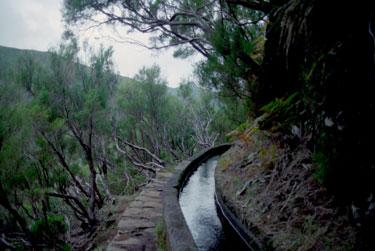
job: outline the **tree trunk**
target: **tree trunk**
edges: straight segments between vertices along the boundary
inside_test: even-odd
[[[112,200],[113,197],[111,193],[109,188],[108,171],[108,167],[105,161],[104,160],[101,168],[102,172],[102,180],[104,189],[108,200]]]
[[[91,152],[92,151],[88,150],[86,152],[86,159],[88,163],[90,172],[90,178],[89,205],[89,211],[90,225],[92,226],[96,225],[97,221],[96,216],[96,210],[95,206],[96,202],[96,195],[97,191],[96,182],[96,173],[92,157]]]

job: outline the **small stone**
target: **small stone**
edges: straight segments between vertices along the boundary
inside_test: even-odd
[[[324,121],[325,126],[330,127],[332,127],[334,124],[333,120],[331,118],[327,117],[326,117]]]

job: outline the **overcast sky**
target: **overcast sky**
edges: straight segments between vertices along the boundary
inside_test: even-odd
[[[24,49],[31,49],[45,51],[58,44],[62,33],[64,29],[61,12],[62,4],[63,0],[0,0],[0,45]],[[158,52],[154,51],[150,51],[142,47],[125,43],[119,43],[107,37],[112,36],[114,33],[111,27],[103,27],[99,29],[85,29],[81,27],[76,29],[80,36],[81,40],[88,40],[89,44],[96,46],[101,43],[107,46],[111,45],[114,49],[114,53],[113,58],[116,65],[116,70],[123,75],[131,77],[143,66],[149,66],[156,63],[161,67],[163,77],[167,79],[170,86],[176,87],[181,80],[190,77],[193,69],[192,64],[198,60],[198,57],[183,60],[173,58],[172,54],[172,50]],[[142,42],[146,42],[148,37],[142,34],[128,34],[119,28],[119,32],[124,37],[129,36],[133,39],[141,40]]]

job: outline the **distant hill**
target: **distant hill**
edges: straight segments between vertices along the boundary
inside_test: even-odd
[[[2,46],[0,46],[0,79],[3,79],[10,74],[11,74],[15,71],[17,64],[17,63],[20,58],[21,57],[26,54],[30,54],[33,58],[43,66],[47,66],[49,61],[49,54],[48,52],[44,52],[33,50],[26,50],[8,47]]]
[[[24,49],[20,49],[2,46],[0,44],[0,80],[7,79],[7,76],[12,75],[16,69],[19,59],[26,54],[30,55],[38,62],[45,67],[49,67],[49,61],[50,53],[48,52],[34,50]],[[121,84],[125,84],[133,81],[133,79],[125,76],[119,75],[119,80]],[[168,92],[169,94],[177,96],[178,92],[178,88],[168,87]],[[196,86],[193,86],[193,96],[197,97],[200,92],[200,88]]]
[[[39,63],[44,67],[49,67],[50,53],[48,52],[25,49],[20,49],[2,46],[0,44],[0,79],[4,79],[4,77],[8,75],[13,73],[17,66],[19,59],[26,54],[30,55]],[[122,84],[133,80],[130,78],[125,76],[119,75],[120,81]]]
[[[15,65],[20,57],[26,53],[28,53],[34,57],[38,62],[43,63],[48,62],[49,54],[49,52],[45,52],[33,50],[20,49],[2,46],[0,44],[0,66],[3,67],[7,67]]]

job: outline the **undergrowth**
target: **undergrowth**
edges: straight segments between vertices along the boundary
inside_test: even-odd
[[[166,232],[164,223],[161,220],[156,224],[155,231],[157,241],[156,242],[158,251],[166,251],[167,249]]]

